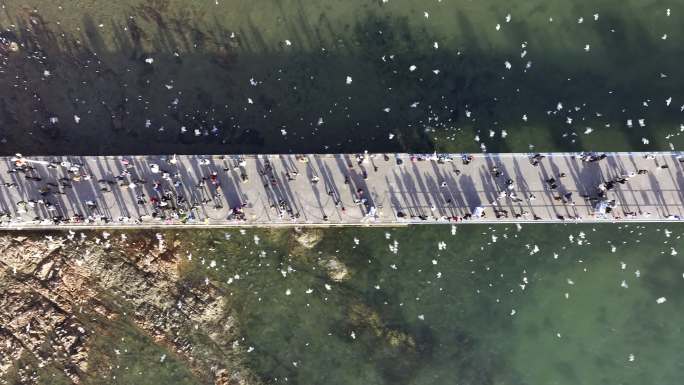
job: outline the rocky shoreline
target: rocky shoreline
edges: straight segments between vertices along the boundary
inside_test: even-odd
[[[18,383],[25,384],[39,383],[37,371],[45,366],[55,368],[73,383],[95,383],[95,377],[107,376],[107,365],[91,365],[89,358],[90,348],[109,321],[126,320],[188,366],[199,383],[247,385],[258,383],[256,377],[242,366],[237,322],[232,310],[227,306],[218,287],[208,280],[200,282],[186,279],[180,274],[181,255],[179,239],[165,239],[166,235],[145,232],[114,235],[106,233],[57,233],[49,235],[31,234],[27,236],[0,235],[0,334],[0,384]],[[35,365],[19,366],[14,364],[21,359],[28,359]]]

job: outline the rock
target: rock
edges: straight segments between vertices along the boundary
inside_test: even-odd
[[[387,343],[391,346],[397,348],[401,347],[413,350],[416,346],[415,341],[412,336],[409,335],[396,330],[387,330],[385,336]]]
[[[44,281],[49,278],[50,274],[55,263],[54,259],[53,261],[49,261],[41,266],[35,271],[35,275],[39,280]]]
[[[322,238],[322,234],[319,230],[315,229],[299,230],[295,229],[296,234],[295,238],[299,244],[308,249],[312,249],[314,247],[320,242]]]
[[[408,333],[388,327],[382,320],[380,314],[368,306],[360,303],[350,305],[350,309],[349,319],[352,325],[357,328],[365,328],[370,331],[373,335],[389,347],[400,350],[407,354],[414,354],[416,350],[416,343],[414,338]]]
[[[106,375],[106,365],[89,367],[89,350],[94,341],[91,336],[103,331],[100,322],[86,325],[83,320],[94,318],[114,320],[121,318],[121,303],[136,313],[131,325],[182,359],[203,383],[258,384],[256,377],[235,358],[237,353],[231,344],[239,335],[237,320],[218,287],[209,281],[196,285],[188,281],[182,281],[178,268],[183,250],[168,249],[162,253],[158,250],[158,240],[153,237],[131,237],[130,241],[120,243],[112,238],[115,247],[109,250],[94,242],[66,243],[60,237],[21,236],[0,235],[0,254],[7,268],[0,270],[0,355],[0,378],[23,378],[23,373],[32,373],[35,368],[30,365],[25,368],[14,365],[19,357],[31,357],[40,361],[45,345],[54,350],[54,362],[45,364],[54,368],[65,368],[62,373],[75,385],[92,376]],[[33,383],[25,380],[15,383]]]
[[[321,262],[322,267],[326,269],[327,272],[330,279],[334,281],[339,282],[343,281],[349,278],[349,271],[346,265],[333,256],[332,256]]]

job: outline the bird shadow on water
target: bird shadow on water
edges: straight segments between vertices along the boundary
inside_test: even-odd
[[[216,17],[212,23],[198,23],[200,15],[153,4],[131,7],[131,17],[110,20],[105,26],[84,15],[77,32],[69,32],[31,11],[14,16],[13,27],[3,26],[4,36],[21,42],[20,52],[8,53],[0,82],[6,91],[0,98],[0,153],[82,154],[209,153],[310,153],[374,151],[378,152],[479,151],[472,137],[479,134],[491,152],[527,151],[527,144],[496,137],[485,139],[487,131],[506,128],[513,137],[521,126],[520,115],[530,114],[531,137],[544,136],[550,139],[541,145],[547,150],[616,149],[663,149],[665,143],[653,138],[648,145],[642,144],[643,130],[624,127],[624,106],[638,106],[645,95],[655,97],[682,84],[674,80],[663,86],[616,64],[629,59],[644,72],[658,73],[648,55],[634,56],[634,50],[607,49],[605,64],[592,63],[566,52],[549,52],[528,70],[506,71],[502,64],[511,52],[492,48],[465,13],[458,12],[455,25],[465,47],[463,52],[451,47],[435,50],[430,45],[440,37],[435,31],[413,27],[408,18],[371,11],[341,27],[322,15],[314,20],[307,19],[300,3],[296,11],[280,9],[279,25],[291,39],[273,44],[262,32],[265,26],[248,16],[232,30]],[[629,36],[607,36],[601,44],[609,48],[622,39],[662,59],[668,54],[647,39],[642,25],[626,25],[620,17],[603,14],[618,31],[630,30]],[[677,125],[677,115],[663,107],[652,107],[645,116],[661,127]],[[581,135],[585,125],[612,125],[600,129],[624,140],[611,143]],[[510,42],[525,41],[535,33],[521,22],[510,26],[507,37]],[[452,143],[434,140],[434,136],[457,128],[461,133]],[[566,117],[573,117],[582,127],[566,125]],[[560,100],[568,106],[562,112],[554,109]],[[353,83],[345,85],[345,76],[353,77]]]

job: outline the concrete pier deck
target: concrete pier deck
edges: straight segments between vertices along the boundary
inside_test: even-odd
[[[112,227],[131,228],[193,226],[197,227],[338,225],[371,226],[441,223],[460,223],[662,221],[679,220],[684,214],[684,155],[676,152],[642,153],[601,153],[554,153],[530,154],[473,154],[465,162],[462,154],[219,155],[195,156],[70,156],[56,157],[24,156],[0,158],[0,228],[11,229]]]

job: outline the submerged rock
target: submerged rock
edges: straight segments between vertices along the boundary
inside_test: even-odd
[[[366,328],[377,338],[390,347],[406,354],[414,354],[416,351],[416,342],[412,335],[396,329],[386,326],[382,320],[379,313],[368,306],[360,303],[354,303],[350,308],[349,321],[357,328]]]
[[[307,229],[295,228],[295,238],[298,243],[302,246],[308,249],[311,249],[317,245],[322,239],[322,232],[317,229]]]
[[[326,258],[320,262],[321,266],[325,269],[330,279],[334,281],[339,282],[343,281],[349,278],[349,270],[346,265],[333,256]]]

